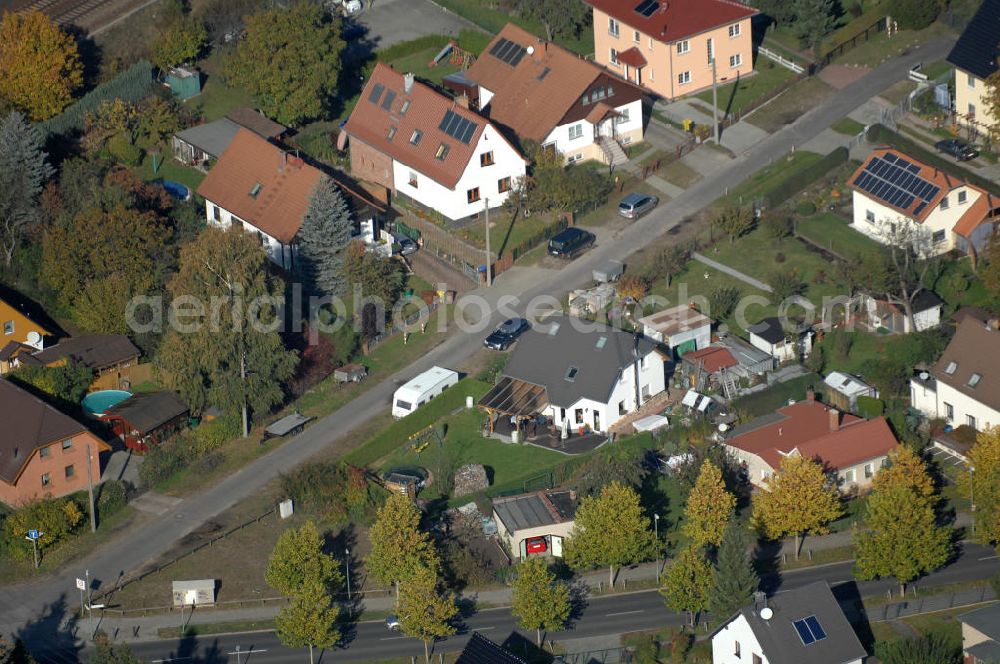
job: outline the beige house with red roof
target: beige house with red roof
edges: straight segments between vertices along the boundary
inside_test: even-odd
[[[737,427],[726,435],[724,446],[738,462],[745,464],[749,481],[756,487],[766,490],[766,479],[779,470],[783,457],[795,455],[818,460],[837,481],[843,491],[868,489],[874,476],[885,462],[890,451],[898,446],[897,439],[884,417],[866,420],[817,402],[810,394],[806,400],[785,407]]]
[[[385,64],[378,63],[344,129],[349,141],[352,175],[379,184],[397,195],[401,194],[452,219],[465,218],[502,205],[517,181],[525,175],[527,163],[519,151],[486,119],[452,99],[415,80],[412,75],[397,72]]]
[[[671,99],[698,92],[712,86],[714,61],[714,75],[718,83],[725,83],[753,74],[753,51],[751,17],[757,13],[756,9],[732,0],[585,0],[593,9],[595,61],[629,80],[650,90],[664,98]]]
[[[897,224],[916,224],[922,229],[928,254],[936,255],[955,250],[974,255],[982,250],[991,237],[1000,214],[1000,199],[983,190],[939,169],[923,164],[893,149],[883,148],[875,150],[850,178],[849,184],[853,190],[853,228],[882,243]]]
[[[521,141],[529,140],[554,149],[565,156],[568,162],[593,159],[616,165],[627,160],[621,146],[643,139],[642,90],[637,86],[557,45],[534,35],[512,24],[507,24],[490,43],[479,58],[463,75],[445,78],[444,84],[468,96],[470,107],[478,111],[505,132]]]

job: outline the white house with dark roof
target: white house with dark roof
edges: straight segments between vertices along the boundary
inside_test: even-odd
[[[979,10],[968,23],[947,58],[948,62],[955,66],[954,101],[957,121],[983,134],[1000,119],[991,116],[987,101],[988,91],[986,80],[998,70],[998,59],[1000,55],[1000,41],[997,37],[1000,32],[1000,0],[982,0]]]
[[[963,660],[965,664],[993,664],[1000,661],[1000,604],[995,603],[958,616],[957,619],[961,625]]]
[[[1000,424],[1000,333],[996,319],[983,322],[969,315],[959,325],[958,330],[939,360],[929,371],[921,372],[912,378],[910,385],[911,406],[930,418],[941,418],[954,427],[965,425],[979,431]]]
[[[923,237],[920,249],[930,255],[937,255],[955,250],[972,255],[982,250],[992,235],[1000,212],[1000,200],[983,190],[939,169],[920,163],[892,149],[876,149],[850,178],[849,184],[853,191],[853,228],[878,242],[885,243],[899,225],[914,225]]]
[[[711,635],[713,664],[861,664],[868,655],[825,580],[787,591],[768,599],[759,592],[752,606],[745,607],[719,626]]]
[[[870,295],[863,296],[863,305],[867,313],[869,327],[873,330],[886,330],[890,332],[906,334],[922,331],[938,326],[941,321],[941,315],[944,302],[933,291],[923,290],[913,300],[911,304],[914,322],[912,324],[904,309],[901,305]]]
[[[342,133],[349,139],[352,173],[361,179],[380,184],[390,191],[403,195],[454,220],[479,214],[488,206],[493,209],[503,204],[516,182],[526,174],[526,161],[517,149],[486,119],[415,79],[411,74],[404,75],[381,63],[376,65]]]

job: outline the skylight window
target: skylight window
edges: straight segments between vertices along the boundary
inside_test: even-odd
[[[410,142],[414,145],[418,145],[422,137],[422,132],[418,129],[416,129],[411,136]]]
[[[409,108],[411,104],[411,101],[407,99],[403,103],[400,109],[400,115],[405,115]]]
[[[575,379],[579,372],[579,368],[574,366],[570,366],[565,376],[565,380],[571,382],[575,381]]]
[[[968,382],[968,386],[971,388],[975,388],[982,379],[982,375],[978,373],[973,373]]]
[[[606,336],[602,336],[600,337],[599,337],[596,343],[596,348],[599,349],[603,349],[607,343],[608,339]]]
[[[254,184],[249,193],[252,198],[256,198],[262,190],[263,186],[260,182]]]
[[[444,143],[441,143],[438,148],[435,155],[436,159],[440,160],[444,160],[448,153],[450,149],[448,145]]]
[[[396,134],[397,130],[398,129],[394,126],[390,126],[388,130],[387,136],[388,140],[392,140]]]
[[[813,615],[792,622],[803,644],[807,646],[815,642],[825,639],[827,636],[816,617]]]
[[[945,370],[945,373],[949,375],[954,375],[957,369],[957,363],[953,361],[950,361]]]

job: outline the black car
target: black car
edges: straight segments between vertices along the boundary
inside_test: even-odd
[[[492,332],[484,341],[484,345],[489,348],[500,351],[506,349],[524,332],[530,328],[528,321],[522,318],[514,318],[507,320]]]
[[[938,151],[951,155],[959,161],[965,161],[973,159],[977,157],[979,153],[976,149],[968,144],[956,139],[947,139],[936,142],[935,146]]]
[[[393,234],[394,244],[399,247],[395,251],[404,256],[410,255],[414,253],[418,250],[418,246],[416,242],[407,236],[400,234]]]
[[[594,234],[576,227],[569,227],[559,233],[550,239],[548,246],[548,253],[553,256],[563,258],[571,258],[584,249],[592,245],[596,239]]]

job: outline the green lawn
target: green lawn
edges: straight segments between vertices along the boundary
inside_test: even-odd
[[[687,188],[700,180],[702,176],[695,170],[679,160],[675,160],[663,167],[656,173],[661,177],[670,182],[682,188]]]
[[[780,158],[772,164],[757,172],[729,192],[728,196],[721,198],[718,204],[744,204],[765,193],[788,178],[791,174],[808,166],[820,160],[822,156],[816,153],[804,151],[798,151]]]
[[[784,93],[769,103],[754,112],[747,118],[750,123],[764,130],[772,133],[795,121],[808,111],[818,105],[833,92],[832,88],[818,77],[814,76],[798,81]]]
[[[439,48],[430,48],[411,55],[402,57],[392,61],[391,65],[398,71],[412,73],[417,77],[435,84],[440,84],[443,78],[448,75],[459,71],[460,67],[450,64],[447,56],[436,66],[431,67],[430,63],[440,50]]]
[[[557,216],[548,214],[534,214],[528,217],[521,215],[515,215],[502,208],[491,210],[490,217],[490,233],[491,251],[499,257],[520,245],[529,238],[541,232],[548,226],[556,222]],[[454,234],[469,243],[485,249],[485,218],[478,223],[454,231]]]
[[[937,60],[922,67],[920,71],[927,76],[931,80],[935,80],[947,73],[953,71],[953,66],[945,60]]]
[[[873,36],[871,40],[845,53],[834,61],[836,64],[875,67],[888,59],[911,49],[919,44],[924,43],[936,37],[948,34],[948,29],[940,23],[935,23],[921,31],[901,30],[890,38],[883,32]]]
[[[483,0],[435,0],[438,4],[466,19],[491,34],[499,33],[508,22],[514,23],[534,34],[544,38],[546,34],[545,28],[540,22],[526,19],[487,5]],[[574,38],[557,37],[555,41],[561,45],[581,55],[593,54],[593,40],[591,28],[587,26]]]
[[[204,74],[202,93],[184,103],[199,110],[205,121],[212,121],[221,118],[234,108],[242,106],[254,106],[252,97],[244,90],[227,86],[221,73],[225,56],[225,51],[216,49],[209,58],[199,63]]]
[[[860,133],[864,129],[864,125],[850,118],[846,117],[831,125],[831,128],[838,133],[853,137]]]
[[[160,179],[178,182],[188,187],[193,194],[206,176],[206,174],[194,168],[187,167],[174,160],[169,152],[157,156],[158,166],[157,171],[153,173],[152,157],[148,154],[144,156],[142,163],[134,170],[139,177],[148,181]]]
[[[736,82],[719,87],[717,92],[720,116],[724,117],[741,113],[760,99],[768,95],[775,89],[791,80],[795,75],[792,71],[773,62],[765,57],[759,56],[753,74]],[[712,101],[712,90],[696,94],[696,97],[708,103],[710,109]]]
[[[857,259],[862,255],[879,247],[878,243],[852,228],[849,221],[834,213],[825,212],[806,220],[799,222],[796,227],[797,233],[811,242],[845,259]]]

